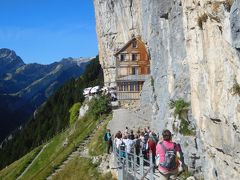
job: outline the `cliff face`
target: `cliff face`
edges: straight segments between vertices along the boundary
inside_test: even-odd
[[[140,35],[148,50],[151,57],[151,73],[152,79],[145,83],[142,95],[141,104],[152,108],[152,119],[148,119],[152,128],[160,132],[166,127],[175,131],[175,139],[181,142],[186,155],[186,160],[193,172],[208,179],[238,179],[240,172],[240,109],[239,96],[236,92],[240,78],[240,63],[239,59],[240,37],[240,25],[239,16],[240,0],[236,0],[232,5],[232,0],[218,0],[214,1],[204,0],[199,1],[195,0],[101,0],[94,0],[99,48],[99,54],[104,73],[106,84],[114,84],[115,78],[115,60],[113,54],[134,35]],[[196,128],[196,136],[183,136],[173,125],[179,128],[181,120],[174,117],[169,105],[171,100],[177,100],[182,99],[191,103],[188,118],[191,127]]]

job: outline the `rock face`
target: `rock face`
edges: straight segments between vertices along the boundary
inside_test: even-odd
[[[141,105],[152,107],[152,119],[148,121],[152,128],[160,132],[166,127],[175,131],[175,139],[181,143],[185,152],[187,163],[195,175],[209,179],[238,179],[240,175],[240,111],[239,96],[236,90],[240,81],[240,63],[239,59],[240,37],[240,26],[239,15],[240,1],[222,0],[211,1],[207,0],[135,0],[94,0],[99,48],[100,61],[104,69],[105,85],[115,84],[115,63],[114,53],[134,35],[140,35],[148,50],[151,57],[151,73],[152,79],[145,83],[143,90]],[[174,117],[169,105],[171,100],[178,100],[183,99],[191,104],[188,113],[189,125],[196,128],[196,136],[185,136],[173,128],[173,124],[179,128],[180,119]]]

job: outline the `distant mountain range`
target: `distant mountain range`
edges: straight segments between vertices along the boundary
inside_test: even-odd
[[[84,71],[86,65],[90,62],[90,58],[80,58],[76,59],[72,58],[67,58],[63,59],[59,62],[55,62],[48,65],[44,65],[35,63],[29,64],[25,64],[21,58],[12,50],[4,48],[0,50],[0,142],[13,130],[22,124],[36,109],[39,106],[51,95],[65,82],[69,79],[79,77]]]

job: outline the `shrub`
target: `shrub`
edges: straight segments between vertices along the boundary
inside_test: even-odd
[[[188,102],[186,102],[182,99],[181,99],[174,101],[175,100],[171,100],[169,105],[171,109],[174,109],[174,115],[175,119],[177,117],[179,118],[181,122],[180,123],[179,132],[184,135],[188,136],[191,135],[195,135],[195,131],[192,127],[192,129],[190,129],[190,124],[188,120],[188,114],[190,103]],[[173,129],[174,131],[178,131],[178,129],[173,123]]]
[[[198,17],[198,25],[202,31],[203,28],[203,23],[205,23],[207,21],[208,17],[208,16],[205,12],[204,14]]]
[[[87,115],[91,116],[95,119],[97,119],[100,115],[109,113],[111,110],[110,104],[110,100],[108,96],[102,95],[101,96],[93,98],[89,103],[89,112],[88,110]]]
[[[174,117],[176,118],[178,115],[179,119],[184,119],[188,117],[186,117],[189,109],[190,103],[188,102],[186,102],[182,99],[181,99],[174,101],[175,100],[171,100],[170,103],[170,108],[173,109],[174,109]]]
[[[181,119],[181,124],[180,125],[179,132],[184,135],[187,136],[195,135],[195,129],[189,129],[189,125],[190,125],[188,121],[184,119]]]

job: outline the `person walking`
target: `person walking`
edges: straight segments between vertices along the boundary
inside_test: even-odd
[[[162,134],[163,141],[158,143],[156,147],[156,155],[160,158],[156,158],[156,161],[159,161],[155,164],[158,164],[158,169],[160,172],[161,178],[159,179],[164,180],[168,180],[171,176],[171,179],[176,179],[179,171],[180,161],[181,162],[182,169],[183,167],[184,171],[187,167],[184,162],[184,158],[182,150],[180,145],[175,143],[176,142],[172,142],[172,133],[168,130],[164,130]],[[178,153],[180,157],[178,159]]]
[[[148,150],[148,155],[147,156],[150,161],[152,161],[155,166],[155,162],[156,150],[156,144],[152,135],[150,135],[148,141],[147,141],[149,152]],[[150,151],[152,154],[152,159],[149,159]],[[153,172],[155,172],[155,168],[153,168]]]
[[[110,150],[112,150],[112,138],[111,134],[110,129],[107,129],[107,131],[104,136],[104,139],[107,143],[107,153],[110,154]]]

